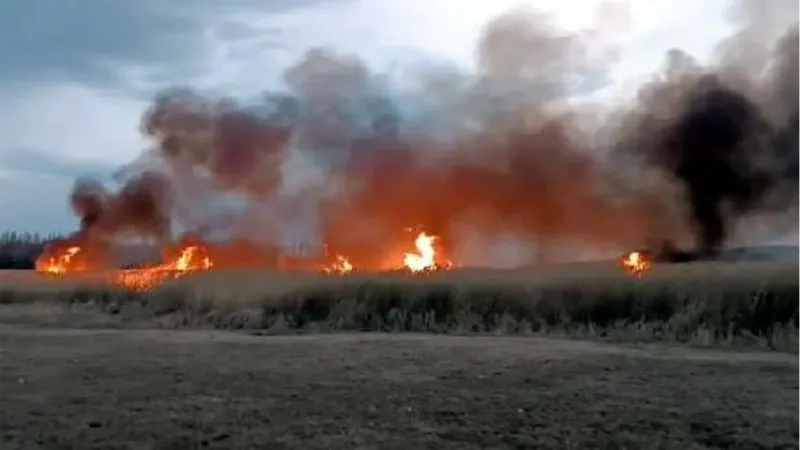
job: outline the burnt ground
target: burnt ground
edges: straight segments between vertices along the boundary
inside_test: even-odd
[[[425,448],[448,449],[493,448],[798,448],[798,356],[770,352],[754,353],[649,345],[616,345],[556,338],[363,333],[292,336],[257,336],[219,331],[75,329],[53,326],[6,324],[0,335],[0,424],[3,449],[70,448],[90,449],[137,448],[305,448]]]

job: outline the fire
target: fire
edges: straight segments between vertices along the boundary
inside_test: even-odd
[[[63,253],[54,255],[43,255],[38,258],[35,264],[35,270],[38,272],[54,275],[62,275],[75,269],[74,256],[81,252],[81,248],[78,246],[73,246],[66,249]]]
[[[432,244],[436,241],[436,236],[430,236],[423,232],[416,237],[415,246],[418,252],[417,254],[411,253],[406,253],[403,260],[404,266],[412,272],[420,272],[424,270],[429,270],[434,267],[435,257],[435,250]]]
[[[413,273],[424,273],[448,269],[451,267],[451,263],[440,264],[437,260],[437,252],[434,244],[439,238],[424,232],[420,232],[416,237],[414,243],[416,249],[416,253],[405,253],[399,263],[391,263],[383,268],[389,268],[403,270]],[[334,261],[322,268],[323,272],[329,274],[346,274],[354,271],[355,267],[347,257],[341,255],[337,255]]]
[[[339,274],[343,274],[348,273],[353,271],[353,266],[347,258],[341,255],[336,255],[336,261],[329,266],[324,268],[324,272],[328,273]]]
[[[39,258],[36,262],[36,271],[48,275],[63,277],[76,272],[82,272],[115,285],[132,290],[145,290],[150,289],[167,280],[177,278],[192,273],[209,270],[213,267],[213,263],[208,254],[208,250],[203,246],[191,244],[182,246],[176,257],[171,259],[164,263],[139,269],[106,271],[100,270],[90,271],[86,263],[92,262],[86,259],[82,246],[74,245],[62,250],[50,250]]]
[[[621,262],[623,267],[629,274],[640,277],[651,268],[651,263],[647,255],[642,252],[635,251],[629,253],[623,257]]]
[[[213,264],[208,256],[198,256],[201,252],[200,247],[196,246],[189,246],[184,248],[178,258],[173,262],[173,269],[176,271],[183,272],[193,270],[208,270],[212,268]]]
[[[165,262],[135,269],[117,270],[109,269],[106,260],[96,258],[102,256],[103,252],[88,251],[96,249],[78,245],[54,247],[36,261],[36,272],[62,277],[80,271],[86,276],[129,290],[140,291],[150,290],[167,281],[216,268],[208,247],[199,241],[186,239],[173,251],[168,251]],[[439,261],[435,244],[439,237],[421,232],[415,236],[414,244],[416,252],[403,254],[402,258],[393,257],[394,263],[388,267],[404,270],[411,273],[426,273],[451,268],[449,261],[443,264]],[[321,269],[323,273],[342,275],[356,271],[356,265],[346,256],[339,254]],[[299,261],[300,266],[308,270],[320,270],[318,264],[310,261]],[[226,266],[231,263],[218,248],[214,253],[221,258],[220,262]]]
[[[182,248],[177,258],[159,265],[138,269],[120,271],[112,275],[111,282],[130,290],[148,290],[170,279],[174,279],[200,271],[207,271],[214,267],[206,248],[198,245],[189,245]]]
[[[415,246],[418,253],[406,253],[403,259],[403,264],[406,269],[414,273],[424,272],[437,270],[444,267],[437,263],[436,252],[434,245],[438,237],[421,232],[417,237],[415,241]],[[449,263],[445,267],[449,267]]]

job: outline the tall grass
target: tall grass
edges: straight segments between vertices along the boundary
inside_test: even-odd
[[[252,271],[213,272],[179,280],[149,292],[133,293],[89,282],[57,283],[22,281],[0,283],[0,303],[11,304],[44,302],[89,307],[120,317],[123,322],[173,327],[209,327],[260,330],[267,332],[356,330],[383,331],[418,331],[444,333],[565,334],[632,340],[660,340],[706,344],[753,344],[795,351],[798,338],[798,265],[794,263],[697,263],[659,266],[641,279],[630,278],[612,266],[597,264],[577,264],[538,270],[495,271],[489,270],[465,270],[422,276],[398,274],[358,274],[347,276],[326,276],[298,273],[276,273]]]

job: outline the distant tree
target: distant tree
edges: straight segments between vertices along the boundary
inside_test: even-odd
[[[36,259],[41,255],[47,242],[51,240],[61,238],[57,233],[50,233],[45,239],[38,233],[10,231],[5,231],[0,234],[0,270],[7,270],[11,269],[24,270],[30,270],[34,268]]]

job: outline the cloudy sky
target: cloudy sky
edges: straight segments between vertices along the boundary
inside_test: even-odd
[[[139,118],[155,92],[175,84],[245,97],[279,86],[282,71],[311,46],[324,46],[358,54],[377,70],[390,70],[416,60],[446,60],[469,69],[474,63],[474,48],[484,22],[521,2],[506,0],[103,0],[1,0],[0,5],[0,207],[0,229],[68,232],[76,225],[67,205],[67,192],[76,175],[107,176],[120,165],[136,157],[148,144],[138,132]],[[599,0],[532,0],[525,3],[553,14],[555,22],[568,29],[602,26],[610,42],[621,51],[619,62],[612,68],[612,87],[626,86],[660,66],[665,50],[677,46],[703,59],[711,55],[714,43],[731,31],[725,19],[726,0],[641,0],[616,3],[615,14],[598,14]]]

